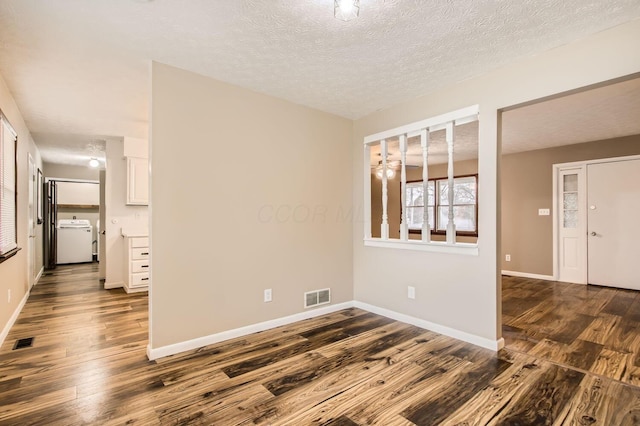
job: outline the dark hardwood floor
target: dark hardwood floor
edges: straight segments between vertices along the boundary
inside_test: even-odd
[[[574,288],[570,286],[505,278],[505,333],[509,348],[497,353],[357,309],[349,309],[151,362],[144,355],[147,341],[147,295],[100,289],[95,265],[63,267],[41,279],[0,351],[0,424],[78,425],[82,424],[327,425],[493,425],[574,424],[625,425],[640,424],[640,388],[636,387],[631,367],[636,368],[637,345],[635,293],[599,288]],[[32,347],[12,350],[15,340],[35,336]]]
[[[640,299],[638,291],[510,277],[503,277],[503,334],[507,348],[551,361],[560,365],[606,377],[635,386],[640,385]]]

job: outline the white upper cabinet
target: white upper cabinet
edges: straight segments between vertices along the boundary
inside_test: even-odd
[[[59,206],[73,206],[96,207],[99,205],[99,183],[79,182],[57,180],[57,202]]]
[[[149,163],[147,158],[133,157],[127,157],[127,205],[148,205],[149,195],[149,173],[148,171]]]

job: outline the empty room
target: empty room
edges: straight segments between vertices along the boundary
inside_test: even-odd
[[[0,0],[0,424],[410,425],[563,424],[632,425],[640,416],[640,276],[637,272],[640,193],[640,5],[637,1],[469,1],[333,0],[287,1],[59,0]]]

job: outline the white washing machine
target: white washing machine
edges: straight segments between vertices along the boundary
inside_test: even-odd
[[[92,240],[93,230],[89,220],[63,219],[58,221],[57,232],[57,264],[66,264],[73,263],[92,262],[93,258]]]

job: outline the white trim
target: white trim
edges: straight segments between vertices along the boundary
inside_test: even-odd
[[[431,331],[469,343],[495,351],[498,351],[504,347],[504,339],[492,340],[455,329],[428,321],[372,305],[363,302],[355,301],[354,306],[361,309],[399,321],[414,325]]]
[[[147,292],[149,288],[149,286],[139,287],[135,287],[129,288],[127,285],[123,286],[124,289],[127,294],[143,292]]]
[[[552,208],[551,212],[552,218],[552,236],[553,240],[552,254],[553,258],[552,267],[552,272],[553,280],[557,280],[559,273],[559,248],[558,250],[559,242],[558,211],[558,181],[559,167],[556,165],[552,165]]]
[[[120,281],[108,283],[105,281],[104,285],[104,289],[108,289],[123,288],[125,287],[125,283],[122,281]]]
[[[463,124],[477,120],[477,116],[479,112],[479,106],[475,105],[457,110],[398,127],[364,137],[364,144],[366,145],[374,143],[384,139],[394,138],[402,134],[409,134],[413,132],[418,132],[423,129],[445,124],[449,122],[456,121],[455,125]]]
[[[36,277],[35,278],[33,286],[35,286],[39,281],[39,280],[42,276],[44,272],[44,265],[40,270]]]
[[[349,301],[291,315],[206,336],[153,349],[151,345],[147,345],[147,356],[149,360],[153,360],[236,338],[323,315],[354,307],[399,321],[410,324],[459,340],[495,351],[498,351],[504,347],[504,339],[491,340],[445,326],[358,301]]]
[[[31,291],[27,291],[23,298],[12,315],[9,320],[0,334],[0,347],[3,344],[11,329],[18,317],[27,301]]]
[[[432,252],[448,253],[478,256],[478,245],[471,243],[461,243],[449,244],[445,242],[435,242],[433,241],[426,243],[421,240],[411,240],[403,241],[398,239],[390,240],[384,240],[377,238],[372,238],[370,239],[364,239],[364,245],[371,247],[379,247],[397,249],[401,249]]]
[[[629,156],[617,157],[596,159],[565,163],[561,163],[553,164],[553,167],[564,168],[579,168],[586,165],[612,162],[627,161],[636,160],[640,159],[640,155],[631,155]]]
[[[502,269],[501,274],[503,275],[526,278],[545,280],[551,281],[555,281],[556,280],[553,275],[548,275],[536,274],[523,272],[503,270]]]
[[[152,360],[214,344],[227,340],[259,332],[311,318],[353,307],[354,303],[351,301],[306,311],[296,314],[238,328],[182,342],[157,348],[147,347],[147,357]]]

